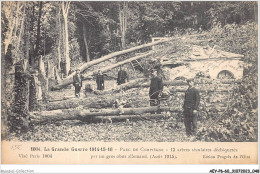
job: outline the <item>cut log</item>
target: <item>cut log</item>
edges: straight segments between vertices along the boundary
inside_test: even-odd
[[[173,112],[177,112],[177,110],[173,107],[164,107],[154,106],[152,107],[133,108],[115,109],[102,109],[97,111],[99,112],[91,112],[90,110],[82,109],[70,109],[60,110],[48,111],[36,112],[30,113],[30,116],[32,123],[42,123],[50,121],[74,120],[83,120],[89,117],[102,116],[110,116],[131,115],[138,115],[144,113],[154,112],[159,111],[164,112],[168,111]]]
[[[110,109],[113,105],[115,100],[114,98],[108,98],[110,99],[99,97],[97,100],[97,96],[93,96],[95,97],[77,98],[73,98],[61,101],[57,101],[49,103],[42,107],[42,110],[51,110],[66,109],[77,108],[75,107],[83,106],[86,108],[106,108],[110,107]]]
[[[169,40],[162,40],[164,41],[159,41],[142,45],[128,49],[112,53],[98,59],[88,62],[84,64],[80,67],[80,71],[82,72],[84,71],[91,66],[92,66],[99,63],[107,60],[117,56],[131,52],[144,48],[159,44],[165,42]],[[68,85],[73,83],[73,82],[72,78],[74,74],[75,76],[75,72],[74,72],[61,82],[60,84],[53,86],[52,90],[57,90],[62,88]]]
[[[135,120],[147,118],[147,119],[162,118],[166,118],[168,117],[164,114],[142,114],[138,115],[128,115],[112,116],[100,116],[92,117],[91,119],[87,119],[92,122],[99,121],[114,121],[112,120],[121,121],[126,121],[126,119],[128,119],[132,121]]]

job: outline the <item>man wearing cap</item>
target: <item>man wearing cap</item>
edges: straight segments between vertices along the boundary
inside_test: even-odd
[[[150,106],[156,106],[160,104],[159,100],[159,96],[161,93],[163,89],[163,85],[162,80],[159,76],[158,78],[157,70],[155,69],[153,69],[152,72],[152,76],[151,80],[149,93],[150,99]]]
[[[82,85],[82,76],[80,74],[80,69],[76,69],[76,73],[73,77],[73,84],[75,88],[75,96],[78,97],[80,96],[80,92]]]
[[[183,104],[184,113],[183,111],[184,117],[184,122],[186,129],[186,135],[188,136],[195,135],[197,130],[197,122],[198,108],[200,101],[200,97],[199,92],[194,86],[194,79],[190,78],[192,79],[187,79],[187,82],[189,86],[186,92],[185,91],[184,106]]]

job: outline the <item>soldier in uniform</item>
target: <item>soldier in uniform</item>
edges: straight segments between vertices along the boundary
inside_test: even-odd
[[[75,88],[75,96],[78,97],[80,96],[80,92],[82,85],[82,77],[80,73],[80,69],[78,69],[77,68],[76,73],[73,77],[73,84]]]
[[[99,70],[96,78],[97,88],[97,90],[104,90],[104,76],[101,70]]]
[[[184,117],[184,122],[186,129],[186,135],[188,136],[195,135],[197,130],[197,122],[198,108],[200,101],[200,97],[199,92],[194,86],[194,80],[193,78],[191,79],[187,79],[187,82],[189,86],[186,92],[185,91],[184,106],[183,104],[184,113],[183,111]]]
[[[163,83],[161,78],[159,76],[158,78],[157,69],[153,69],[152,73],[152,77],[151,80],[149,93],[150,101],[150,106],[156,106],[160,104],[159,99],[159,94],[160,96],[163,89]]]
[[[129,81],[129,78],[127,73],[124,69],[123,71],[121,65],[120,67],[120,71],[118,73],[117,84],[120,85],[126,82],[126,80]]]

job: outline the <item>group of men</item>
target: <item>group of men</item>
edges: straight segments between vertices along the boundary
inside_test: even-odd
[[[194,79],[187,79],[188,86],[189,86],[185,93],[184,102],[183,108],[184,122],[186,129],[186,135],[188,136],[195,135],[197,130],[197,124],[198,108],[200,101],[200,97],[199,92],[194,86]],[[152,70],[152,75],[150,85],[149,95],[150,99],[150,106],[156,106],[160,105],[160,98],[162,94],[163,88],[163,83],[162,78],[158,76],[158,71],[159,70],[156,69]],[[82,86],[82,78],[80,74],[80,70],[78,69],[77,68],[76,73],[73,77],[73,84],[75,88],[75,96],[79,97],[80,90]],[[127,72],[120,67],[120,71],[118,72],[117,83],[119,85],[120,85],[127,82],[125,81],[129,81],[128,77]],[[100,90],[104,90],[104,76],[101,71],[99,71],[96,77],[97,89]]]
[[[75,88],[75,96],[78,97],[80,96],[80,92],[82,85],[82,79],[83,79],[81,74],[80,73],[80,69],[76,69],[76,73],[73,77],[73,84]],[[120,67],[120,69],[118,73],[117,80],[117,84],[120,85],[129,81],[129,78],[127,72]],[[97,91],[98,90],[104,90],[105,88],[104,83],[104,79],[105,75],[103,74],[101,70],[99,70],[96,76]]]

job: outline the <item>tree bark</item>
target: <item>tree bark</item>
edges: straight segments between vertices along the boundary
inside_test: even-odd
[[[115,120],[118,121],[122,121],[120,120],[125,121],[127,119],[131,120],[131,121],[140,119],[141,117],[141,119],[146,118],[152,119],[153,118],[164,118],[166,117],[165,114],[141,114],[139,115],[128,115],[112,116],[97,116],[93,117],[90,119],[89,119],[92,123],[96,121],[105,121],[103,120],[111,121]]]
[[[77,108],[75,107],[83,106],[87,108],[103,108],[112,107],[115,101],[115,99],[114,98],[106,99],[99,98],[98,100],[96,96],[92,97],[78,99],[80,98],[73,98],[65,100],[52,102],[47,103],[42,109],[47,110],[51,110],[66,109]]]
[[[42,57],[43,56],[40,56],[39,61],[39,75],[38,73],[39,77],[38,78],[41,84],[42,94],[42,99],[45,101],[47,98],[48,84],[46,76],[46,72],[44,64]]]
[[[133,108],[113,109],[104,109],[100,110],[97,112],[92,112],[89,110],[83,109],[70,109],[62,110],[48,111],[36,112],[30,113],[30,117],[33,123],[37,123],[40,122],[42,123],[50,121],[74,120],[83,120],[90,117],[101,116],[112,116],[129,115],[137,115],[145,113],[153,112],[158,111],[164,112],[169,111],[174,112],[178,111],[175,108],[171,107],[162,107],[154,106],[152,107]]]
[[[56,29],[58,34],[57,45],[57,70],[60,71],[61,69],[60,65],[61,63],[61,49],[62,33],[62,26],[60,18],[60,9],[58,9],[56,20]]]
[[[35,67],[35,63],[34,50],[34,39],[33,41],[34,35],[34,31],[33,33],[34,25],[34,17],[35,9],[34,2],[32,2],[33,6],[32,7],[32,14],[30,16],[31,21],[30,22],[30,29],[29,36],[30,40],[29,53],[29,64],[33,67]]]
[[[29,100],[29,110],[30,112],[35,111],[36,111],[38,107],[37,98],[36,84],[34,75],[31,75],[29,78],[29,93],[30,91]]]
[[[28,79],[24,71],[22,64],[17,64],[15,67],[15,96],[14,113],[18,113],[19,114],[23,117],[25,117],[28,111],[28,104],[29,88]]]
[[[111,70],[112,69],[127,63],[133,62],[131,61],[135,60],[148,56],[152,55],[153,52],[147,52],[147,53],[137,56],[130,58],[129,58],[125,60],[109,66],[99,69],[98,69],[94,71],[88,72],[87,74],[83,75],[83,79],[89,79],[89,77],[97,73],[98,73],[99,70],[103,72],[103,73]]]
[[[86,62],[90,62],[89,50],[87,41],[87,37],[86,26],[85,22],[83,22],[83,35],[85,46],[86,54],[85,52],[86,56]]]
[[[62,9],[64,21],[64,26],[65,42],[65,73],[67,77],[68,75],[68,73],[70,69],[70,65],[69,48],[69,41],[68,24],[68,14],[69,10],[70,2],[62,2]]]
[[[43,2],[41,1],[37,3],[39,3],[39,11],[38,15],[37,28],[36,43],[35,42],[36,47],[34,51],[34,58],[39,54],[40,40],[40,33],[41,29],[40,31],[41,22],[42,8],[42,6]]]
[[[121,2],[123,3],[123,7],[121,9],[121,5],[119,2],[119,19],[120,23],[121,39],[121,47],[123,51],[126,47],[126,38],[125,38],[127,26],[127,2],[123,1],[125,2]]]
[[[151,43],[146,44],[135,47],[121,51],[112,53],[95,60],[85,63],[80,67],[81,72],[85,71],[85,70],[91,66],[95,65],[101,62],[103,62],[114,57],[131,52],[144,48],[159,44],[170,40],[164,40],[162,41],[158,41]],[[73,79],[72,78],[74,74],[75,76],[75,72],[73,73],[65,79],[59,84],[52,87],[54,88],[51,89],[56,90],[61,89],[67,86],[68,85],[73,83]]]

